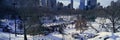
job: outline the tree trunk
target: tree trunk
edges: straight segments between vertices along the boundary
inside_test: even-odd
[[[17,36],[16,31],[16,17],[15,20],[15,38]]]
[[[113,33],[116,33],[115,24],[114,19],[112,23],[113,29]]]
[[[27,40],[26,30],[25,25],[24,23],[26,22],[22,23],[24,24],[24,40]]]
[[[27,40],[26,29],[24,27],[24,40]]]

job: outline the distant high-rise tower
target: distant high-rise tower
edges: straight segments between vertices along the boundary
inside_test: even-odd
[[[54,0],[47,0],[47,7],[50,8],[56,8],[57,3],[56,2],[58,1]]]
[[[97,0],[87,0],[87,9],[91,9],[95,8],[97,4]]]
[[[41,0],[41,6],[46,7],[47,7],[47,0]]]
[[[50,8],[54,9],[54,7],[55,9],[57,5],[57,1],[55,0],[40,0],[41,4],[40,2],[40,6]]]
[[[82,10],[86,9],[85,8],[85,0],[80,0],[80,3],[79,8]]]
[[[73,0],[71,0],[71,9],[73,9]]]

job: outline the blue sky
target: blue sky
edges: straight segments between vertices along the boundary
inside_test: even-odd
[[[102,6],[106,7],[106,6],[110,5],[110,2],[113,1],[118,1],[116,0],[97,0],[97,2],[100,2]],[[65,5],[68,5],[70,2],[70,0],[56,0],[60,2],[61,2]],[[74,0],[74,8],[78,8],[79,6],[79,4],[80,0]]]

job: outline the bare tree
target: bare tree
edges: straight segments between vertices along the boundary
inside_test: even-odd
[[[111,21],[112,29],[112,30],[114,33],[117,32],[119,27],[116,26],[120,23],[117,22],[120,21],[120,15],[119,17],[120,13],[120,7],[117,3],[112,1],[110,6],[107,7],[99,11],[97,12],[99,13],[97,13],[99,17],[102,17],[110,20]]]
[[[78,31],[79,29],[81,33],[85,31],[88,27],[87,24],[87,19],[86,21],[85,17],[79,15],[78,17],[77,15],[77,20],[75,22],[75,26],[77,27],[75,27]]]

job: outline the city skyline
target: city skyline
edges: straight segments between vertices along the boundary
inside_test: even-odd
[[[100,2],[103,7],[106,7],[110,5],[111,1],[118,1],[116,0],[97,0],[97,2]],[[74,8],[79,8],[80,2],[79,4],[80,0],[74,0],[74,6],[73,4]],[[70,0],[57,0],[58,2],[62,2],[65,6],[69,4],[70,2]]]

